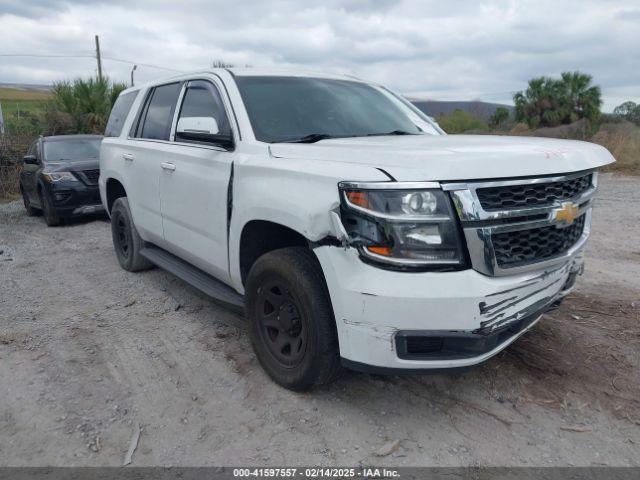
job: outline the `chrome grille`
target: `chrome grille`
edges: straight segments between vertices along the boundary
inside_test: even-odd
[[[540,269],[564,262],[582,248],[589,234],[591,215],[592,199],[597,189],[597,172],[580,172],[571,174],[534,178],[442,184],[442,188],[450,193],[461,222],[473,268],[484,274],[494,276],[506,275]],[[572,222],[560,214],[567,208],[576,215]],[[502,197],[496,192],[503,192]]]
[[[550,205],[559,200],[569,200],[585,192],[592,186],[592,173],[562,181],[534,184],[521,184],[481,188],[477,189],[478,198],[483,208],[488,211]]]
[[[585,222],[584,214],[570,226],[563,229],[553,225],[542,227],[493,234],[491,238],[495,253],[496,263],[502,268],[545,260],[566,252],[577,242],[583,233]]]

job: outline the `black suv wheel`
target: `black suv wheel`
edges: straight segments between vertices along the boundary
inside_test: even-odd
[[[133,222],[127,198],[122,196],[114,202],[111,212],[111,222],[112,238],[117,258],[122,268],[133,272],[152,268],[153,264],[139,254],[144,246],[144,243],[137,231]]]
[[[340,370],[340,361],[336,327],[330,302],[320,267],[313,253],[306,248],[296,247],[272,251],[259,258],[251,268],[246,283],[246,315],[250,323],[249,327],[252,344],[259,361],[267,373],[279,384],[290,389],[300,391],[309,389],[317,385],[328,383],[335,379]]]
[[[56,213],[50,196],[46,194],[47,193],[42,190],[39,191],[41,205],[42,205],[43,216],[47,225],[51,227],[60,225],[60,219]]]
[[[39,210],[32,206],[23,186],[20,183],[20,191],[22,196],[23,202],[27,215],[28,216],[36,216],[40,214],[40,210]]]

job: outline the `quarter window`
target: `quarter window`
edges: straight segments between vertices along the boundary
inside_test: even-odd
[[[106,127],[104,137],[119,137],[122,131],[123,125],[128,115],[132,105],[139,91],[133,91],[120,95],[117,99],[113,107]]]
[[[148,101],[141,130],[139,130],[139,137],[143,138],[161,140],[169,140],[170,131],[177,100],[181,87],[181,83],[174,83],[157,87],[153,90]]]

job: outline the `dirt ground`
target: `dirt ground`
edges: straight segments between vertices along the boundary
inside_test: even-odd
[[[241,318],[222,309],[179,280],[158,269],[134,275],[119,268],[112,249],[109,225],[105,220],[82,221],[61,228],[47,228],[41,218],[27,218],[20,202],[0,205],[0,466],[35,465],[121,465],[137,426],[142,428],[132,465],[192,466],[197,465],[497,465],[599,465],[640,466],[640,177],[603,177],[587,258],[587,272],[561,309],[548,314],[533,330],[489,362],[465,375],[388,377],[349,373],[329,388],[298,395],[272,384],[253,357]]]

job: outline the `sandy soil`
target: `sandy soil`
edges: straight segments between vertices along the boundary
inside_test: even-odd
[[[298,395],[278,387],[267,378],[252,355],[242,318],[225,311],[174,277],[158,269],[135,275],[120,269],[113,254],[109,226],[105,220],[82,221],[61,228],[47,228],[41,218],[28,218],[18,201],[0,207],[0,465],[120,465],[138,424],[142,430],[132,465],[400,465],[640,465],[640,179],[628,177],[604,178],[587,255],[588,270],[562,308],[549,314],[528,334],[488,363],[462,376],[383,377],[349,373],[327,389]],[[390,441],[393,448],[378,451]]]

